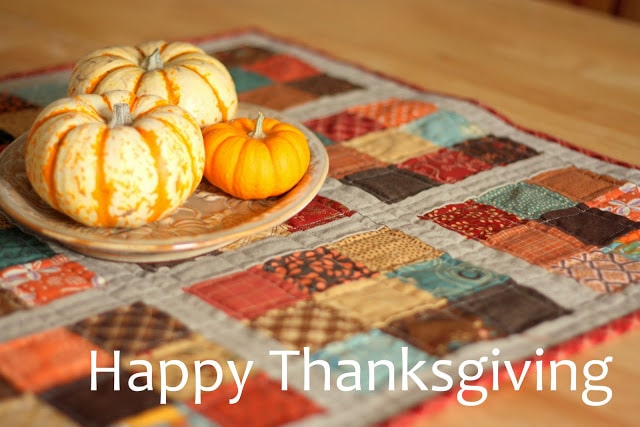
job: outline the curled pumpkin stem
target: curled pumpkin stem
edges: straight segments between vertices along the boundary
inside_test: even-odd
[[[263,130],[263,127],[264,117],[263,113],[259,112],[256,121],[255,127],[253,131],[248,134],[251,138],[261,139],[266,137],[266,135]]]
[[[152,53],[152,54],[146,57],[143,62],[142,65],[147,71],[151,71],[163,68],[163,62],[160,56],[159,48],[156,48]]]
[[[125,126],[131,124],[133,120],[131,116],[130,106],[126,103],[116,103],[113,108],[113,115],[108,125],[111,129],[119,126]]]

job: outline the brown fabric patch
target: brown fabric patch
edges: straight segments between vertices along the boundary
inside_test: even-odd
[[[360,262],[373,271],[381,272],[393,270],[402,265],[428,260],[440,257],[444,253],[432,247],[418,239],[408,235],[399,230],[392,230],[387,227],[381,229],[350,236],[328,246],[356,261]]]
[[[304,347],[309,347],[312,352],[331,342],[342,340],[353,334],[366,330],[365,325],[358,319],[346,316],[333,308],[320,305],[313,301],[299,301],[293,306],[280,309],[271,310],[262,316],[255,319],[250,323],[251,327],[261,330],[290,347],[301,351]]]
[[[341,181],[349,185],[356,186],[373,195],[380,200],[386,203],[396,203],[430,188],[441,185],[430,180],[426,177],[404,169],[400,169],[393,165],[388,167],[371,169],[366,170],[345,176]]]
[[[14,95],[6,93],[0,93],[0,114],[11,112],[19,111],[28,109],[37,108],[37,105],[33,104],[28,101]]]
[[[330,76],[325,74],[316,75],[293,81],[288,82],[287,85],[313,94],[319,96],[335,95],[357,89],[361,89],[361,87],[345,80]]]
[[[179,339],[189,335],[189,329],[181,322],[156,308],[142,303],[138,302],[131,305],[122,307],[93,316],[71,325],[69,329],[110,351],[120,350],[123,355],[136,353],[153,348],[162,343]]]
[[[540,221],[544,224],[556,227],[589,245],[604,246],[616,238],[640,227],[640,224],[618,215],[595,208],[591,208],[583,204],[580,204],[570,208],[549,212],[541,216]]]
[[[276,84],[255,89],[244,92],[238,95],[239,101],[260,105],[276,110],[283,110],[292,106],[305,103],[313,100],[317,97],[312,94],[286,85],[281,83]]]
[[[533,264],[539,265],[544,267],[555,263],[562,259],[568,258],[579,253],[591,250],[592,247],[569,235],[556,228],[533,221],[524,224],[503,230],[486,238],[485,243],[489,246],[521,258]]]
[[[478,291],[456,302],[452,307],[463,310],[467,313],[475,315],[483,319],[484,324],[494,328],[501,334],[512,334],[519,333],[540,323],[571,313],[571,311],[564,308],[534,289],[519,285],[514,282],[509,282]]]
[[[341,286],[335,287],[323,293],[314,294],[313,299],[322,305],[334,308],[347,316],[357,318],[369,327],[377,328],[382,327],[396,319],[418,311],[439,307],[446,304],[446,299],[433,297],[433,295],[399,279],[380,277],[349,282]]]
[[[81,427],[76,423],[49,405],[41,401],[35,396],[31,394],[25,394],[17,398],[8,399],[0,402],[0,418],[5,426],[19,427],[41,426],[52,427]],[[95,424],[86,424],[90,426]]]
[[[493,166],[502,166],[532,157],[540,153],[525,145],[512,140],[506,137],[499,137],[492,135],[464,141],[454,146],[455,149],[463,152],[468,155],[479,159]]]
[[[0,289],[0,316],[4,316],[19,310],[25,309],[27,307],[25,303],[12,292],[8,290],[4,289]]]
[[[3,400],[15,397],[20,395],[20,392],[9,382],[4,378],[0,376],[0,403]],[[0,420],[4,417],[0,416]],[[0,408],[0,415],[2,411]]]
[[[92,391],[90,377],[86,377],[49,390],[38,396],[59,411],[82,426],[108,427],[116,421],[144,411],[159,405],[160,397],[156,392],[147,390],[141,391],[133,391],[127,386],[129,378],[125,371],[121,371],[119,376],[120,390],[114,391],[114,375],[110,373],[101,373],[97,375],[97,390]]]
[[[354,149],[343,144],[335,144],[325,147],[330,159],[329,166],[329,176],[340,179],[348,175],[356,173],[367,169],[387,167],[388,163],[381,161],[367,154]]]
[[[247,45],[213,53],[214,58],[215,57],[228,67],[233,67],[251,64],[268,58],[274,55],[272,51],[259,47]]]
[[[605,175],[600,175],[588,170],[576,168],[572,166],[564,169],[560,169],[547,172],[537,175],[526,182],[544,187],[561,194],[575,201],[587,202],[595,198],[624,184],[624,182]]]
[[[496,337],[500,335],[493,329],[483,324],[482,320],[476,315],[449,307],[436,310],[431,309],[402,318],[389,324],[383,331],[397,337],[434,356],[443,356],[452,352],[465,345],[478,341]]]

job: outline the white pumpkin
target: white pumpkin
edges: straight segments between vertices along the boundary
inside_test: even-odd
[[[51,206],[86,226],[105,227],[135,227],[161,219],[174,211],[194,192],[202,177],[204,165],[203,138],[199,127],[190,114],[160,97],[152,95],[137,96],[128,91],[111,91],[102,95],[88,94],[56,100],[45,108],[36,119],[27,137],[25,148],[25,160],[27,177],[38,195]]]
[[[138,95],[149,94],[158,95],[183,108],[192,114],[200,127],[219,122],[233,119],[236,115],[238,104],[237,94],[233,80],[228,70],[222,63],[193,44],[182,42],[151,41],[135,46],[126,46],[101,49],[88,54],[79,60],[72,71],[68,88],[68,96],[86,93],[95,93],[99,94],[114,90],[128,90]]]

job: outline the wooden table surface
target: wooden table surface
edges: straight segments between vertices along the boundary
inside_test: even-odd
[[[0,7],[0,75],[73,62],[89,51],[110,45],[131,44],[151,39],[189,39],[240,28],[257,27],[418,85],[441,92],[477,99],[491,106],[524,127],[539,130],[603,154],[640,165],[640,25],[583,10],[536,0],[330,0],[315,2],[287,0],[236,0],[230,1],[198,0],[108,1],[70,0],[62,2],[22,0],[1,0]],[[427,421],[418,421],[416,425],[461,426],[636,426],[640,415],[640,400],[637,388],[640,383],[640,329],[572,356],[579,368],[589,360],[614,356],[604,383],[613,389],[613,400],[599,408],[586,406],[580,398],[584,379],[579,371],[577,392],[568,390],[568,376],[561,378],[559,391],[535,391],[535,377],[519,391],[491,391],[485,404],[470,409],[459,405],[454,401]]]

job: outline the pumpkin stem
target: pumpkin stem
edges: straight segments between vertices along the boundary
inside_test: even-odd
[[[127,103],[116,103],[113,108],[113,115],[108,127],[112,128],[120,126],[124,126],[128,125],[133,122],[131,115],[130,108]]]
[[[260,139],[266,137],[266,135],[263,131],[263,127],[264,115],[260,112],[258,112],[258,117],[256,121],[255,127],[253,131],[248,134],[252,138]]]
[[[156,48],[152,53],[152,54],[146,57],[141,65],[148,71],[152,71],[157,69],[161,69],[163,66],[163,62],[160,56],[159,48]]]

